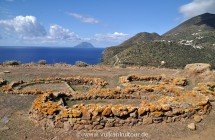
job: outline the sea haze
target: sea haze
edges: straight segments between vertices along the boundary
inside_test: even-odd
[[[83,61],[89,64],[96,64],[100,62],[101,61],[102,53],[104,49],[102,48],[92,48],[88,49],[82,48],[74,48],[46,47],[33,47],[29,46],[21,47],[12,47],[0,46],[0,62],[3,62],[9,60],[15,60],[23,62],[21,63],[37,62],[42,59],[46,60],[48,64],[60,63],[64,63],[73,64],[77,61]]]

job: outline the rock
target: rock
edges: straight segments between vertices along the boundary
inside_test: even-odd
[[[148,117],[143,119],[143,124],[152,124],[153,122],[152,118]]]
[[[102,113],[103,116],[110,116],[112,112],[110,107],[107,107],[107,109],[106,107]]]
[[[130,123],[131,122],[130,124],[132,125],[132,126],[138,123],[138,120],[136,119],[131,119]]]
[[[105,127],[113,127],[114,126],[114,122],[107,122],[105,125]]]
[[[2,127],[0,127],[0,132],[3,131],[9,130],[10,128],[6,126]]]
[[[196,113],[194,112],[188,112],[184,114],[183,117],[186,118],[190,118]]]
[[[6,116],[4,116],[1,120],[2,123],[5,124],[6,124],[10,121],[8,117]]]
[[[100,123],[100,125],[104,126],[106,123],[106,121],[105,120],[101,120]]]
[[[112,107],[111,110],[115,116],[119,116],[120,117],[128,115],[128,110],[125,106],[121,105],[116,105]]]
[[[96,129],[101,129],[105,127],[101,125],[97,125],[93,128]]]
[[[91,119],[92,115],[87,108],[83,107],[84,108],[81,108],[82,115],[82,119],[89,120]]]
[[[86,67],[90,65],[86,63],[81,61],[76,61],[75,64],[77,67]]]
[[[170,106],[165,104],[166,105],[161,105],[162,110],[167,111],[171,110],[170,109]]]
[[[176,78],[173,80],[173,84],[179,86],[185,86],[189,83],[188,82],[186,78]]]
[[[159,123],[163,121],[163,118],[161,117],[154,117],[153,120],[154,123]]]
[[[95,126],[101,124],[98,122],[93,122],[92,125]]]
[[[181,116],[173,116],[172,118],[172,122],[179,121],[181,120]]]
[[[202,117],[198,115],[194,115],[194,121],[197,123],[201,122],[202,118]]]
[[[168,118],[164,121],[167,123],[168,123],[172,122],[172,118],[170,117],[166,117]]]
[[[117,90],[121,90],[123,88],[121,86],[117,86],[116,88]]]
[[[98,116],[99,117],[93,117],[91,120],[94,122],[100,122],[102,118]]]
[[[156,112],[152,112],[151,115],[155,117],[159,117],[163,115],[163,112],[155,111]]]
[[[130,117],[135,118],[138,116],[137,111],[133,111],[135,112],[130,113]]]
[[[124,120],[120,120],[119,122],[120,124],[124,124],[126,122]]]
[[[72,117],[77,118],[81,117],[82,113],[82,112],[77,109],[73,109],[71,112]]]
[[[74,125],[76,123],[76,119],[72,118],[69,118],[68,120],[70,124],[70,125]]]
[[[94,126],[92,125],[84,125],[85,129],[90,130],[92,130]]]
[[[55,127],[54,122],[52,120],[48,119],[46,121],[46,126],[53,128]]]
[[[39,60],[38,63],[40,65],[46,65],[47,64],[46,60]]]
[[[73,127],[74,130],[77,130],[80,125],[79,124],[75,124]]]
[[[85,126],[83,125],[79,125],[77,129],[77,130],[81,130],[85,128]]]
[[[48,115],[47,118],[50,119],[54,118],[54,115]]]
[[[64,123],[60,121],[59,121],[55,123],[55,127],[58,128],[63,128],[64,127]]]
[[[164,115],[170,117],[174,116],[173,112],[172,111],[168,111],[164,113]]]
[[[139,122],[135,125],[139,126],[143,124],[142,122]]]
[[[196,63],[192,64],[187,64],[185,67],[185,71],[192,73],[195,73],[193,74],[198,73],[196,74],[201,73],[208,71],[211,71],[211,65],[210,64],[202,63]]]
[[[71,130],[71,126],[69,122],[67,121],[68,122],[64,122],[64,130],[67,131]]]
[[[191,123],[186,126],[191,130],[196,130],[196,126],[195,123]]]
[[[90,122],[89,120],[80,120],[79,123],[83,125],[87,125],[91,123]]]
[[[12,73],[9,71],[5,71],[2,73]]]
[[[103,108],[99,106],[97,106],[95,110],[91,111],[93,116],[94,117],[95,117],[101,113],[103,112],[104,108]]]
[[[119,78],[119,83],[123,84],[124,83],[128,83],[129,81],[127,76],[123,76]]]
[[[145,108],[140,107],[138,110],[138,115],[141,116],[142,116],[147,112]]]
[[[13,60],[11,61],[7,61],[3,62],[3,65],[6,66],[14,66],[22,64],[21,63],[21,62]]]

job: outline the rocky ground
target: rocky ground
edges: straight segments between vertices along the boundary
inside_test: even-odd
[[[167,123],[164,122],[156,124],[133,126],[126,126],[106,128],[99,130],[86,131],[86,130],[79,131],[75,130],[66,131],[61,128],[48,128],[46,129],[33,123],[29,118],[29,111],[33,102],[38,95],[25,95],[9,94],[1,92],[0,97],[0,139],[9,140],[38,139],[51,139],[55,140],[62,139],[68,140],[73,139],[135,139],[200,139],[214,139],[215,135],[215,112],[214,107],[215,103],[211,100],[212,109],[208,115],[204,115],[201,122],[195,124],[197,130],[190,130],[187,125],[194,122],[192,119],[177,122]],[[98,66],[80,67],[64,65],[47,65],[43,66],[37,65],[22,65],[18,66],[0,66],[0,78],[8,80],[9,82],[22,80],[27,81],[39,78],[61,77],[82,76],[95,77],[102,78],[109,83],[108,88],[117,86],[119,77],[131,74],[150,75],[164,75],[174,77],[178,76],[190,78],[191,83],[189,88],[193,87],[199,82],[215,81],[214,75],[206,70],[195,72],[191,71],[184,73],[182,69],[168,69],[164,68],[142,67],[114,68],[103,66]],[[63,89],[65,85],[55,85],[55,89]],[[47,88],[51,87],[47,84]],[[31,88],[39,88],[35,86]],[[43,90],[46,87],[42,87]]]

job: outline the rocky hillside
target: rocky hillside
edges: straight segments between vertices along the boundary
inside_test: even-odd
[[[152,33],[142,32],[143,33],[139,33],[133,37],[127,40],[118,46],[116,46],[110,47],[106,49],[103,56],[103,60],[106,60],[110,58],[115,56],[117,54],[123,51],[136,44],[145,42],[149,42],[155,40],[160,40],[161,38],[161,36],[160,35],[156,33]]]
[[[197,48],[201,48],[205,47],[210,48],[214,48],[215,46],[215,14],[212,14],[206,13],[192,18],[186,21],[175,28],[169,31],[162,36],[162,37],[164,40],[168,40],[175,41],[181,44],[194,46],[192,47]]]
[[[167,63],[163,66],[176,68],[179,67],[184,67],[188,63],[203,62],[212,64],[212,66],[215,66],[215,62],[214,58],[215,54],[214,47],[215,49],[215,15],[207,13],[206,14],[200,15],[190,19],[184,22],[175,28],[169,31],[161,36],[156,33],[145,33],[147,32],[140,33],[129,39],[118,46],[109,47],[104,51],[103,60],[103,64],[117,65],[119,64],[142,65],[159,66],[161,63],[161,61],[165,61]]]

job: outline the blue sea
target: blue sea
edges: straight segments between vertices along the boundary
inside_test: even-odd
[[[3,62],[9,60],[15,60],[20,61],[23,63],[37,62],[42,59],[48,61],[46,62],[50,64],[59,63],[75,64],[76,61],[83,61],[89,64],[97,64],[101,61],[102,53],[105,50],[102,48],[93,48],[87,49],[83,48],[69,48],[57,47],[59,48],[53,47],[30,47],[32,46],[26,47],[12,47],[0,46],[0,62]]]

